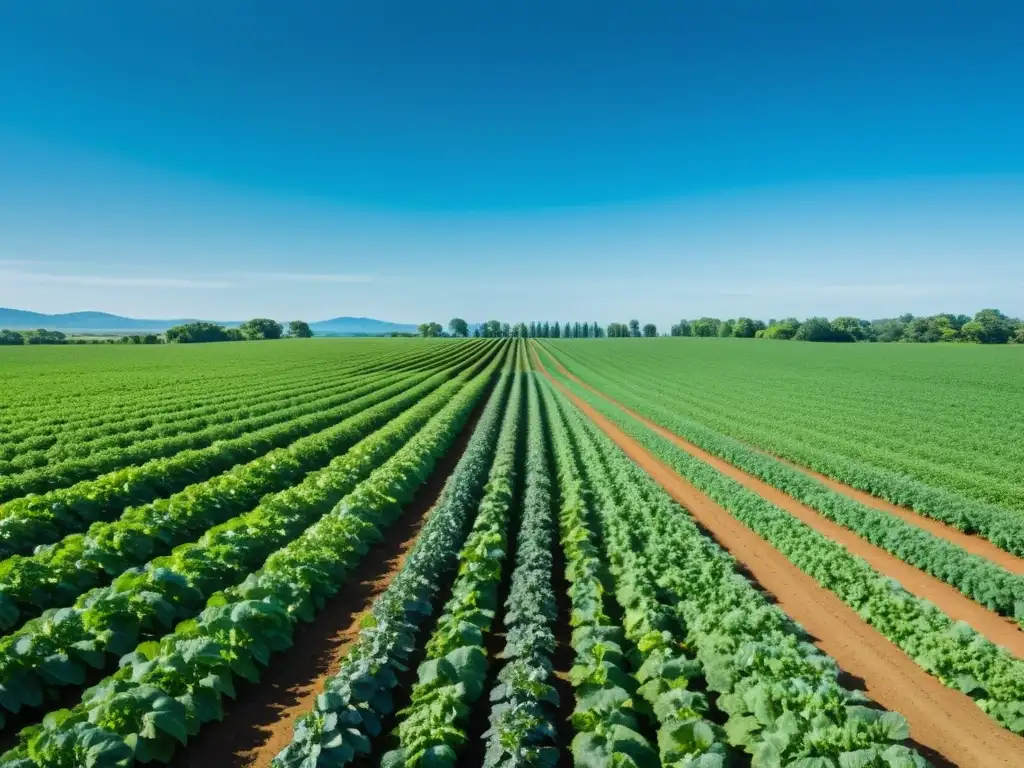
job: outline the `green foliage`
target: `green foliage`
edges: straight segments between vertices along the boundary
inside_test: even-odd
[[[703,317],[693,321],[691,326],[692,330],[693,337],[711,337],[720,335],[720,331],[721,321],[715,318]]]
[[[223,326],[208,322],[199,321],[171,327],[164,334],[168,343],[199,343],[228,341],[235,340]]]
[[[288,336],[295,338],[310,338],[314,336],[314,333],[307,322],[299,320],[291,320],[288,325]]]
[[[418,327],[418,335],[425,338],[431,338],[440,337],[443,332],[443,328],[437,322],[428,322],[426,323],[421,323]]]
[[[426,647],[426,659],[419,667],[408,707],[398,713],[400,721],[394,731],[398,746],[383,757],[382,766],[455,766],[458,751],[467,741],[466,727],[471,706],[483,693],[488,661],[483,645],[483,635],[490,631],[498,601],[498,593],[508,546],[508,525],[516,481],[516,463],[519,446],[519,429],[524,373],[517,371],[486,489],[475,521],[459,557],[458,572],[449,598]]]
[[[1006,728],[1024,734],[1024,661],[1017,660],[963,623],[955,623],[933,605],[910,594],[838,544],[671,443],[591,392],[572,384],[578,393],[702,491],[782,552],[790,560],[849,605],[873,627],[911,655],[915,661],[945,685],[971,695],[985,712]]]
[[[469,337],[468,324],[464,319],[456,317],[449,321],[448,328],[450,335],[457,337]]]
[[[157,642],[144,643],[121,660],[119,671],[88,691],[70,712],[49,716],[40,728],[24,730],[19,745],[2,758],[5,764],[39,765],[32,756],[45,753],[53,745],[67,743],[69,723],[89,722],[130,747],[134,761],[169,760],[176,743],[183,743],[205,723],[222,717],[222,695],[234,696],[236,678],[256,681],[274,653],[289,647],[296,621],[309,621],[343,583],[353,567],[396,518],[438,460],[450,447],[501,360],[495,359],[476,376],[463,378],[418,432],[409,414],[421,418],[426,403],[437,404],[437,398],[428,398],[370,438],[364,448],[339,457],[350,464],[374,460],[377,444],[391,444],[398,451],[366,476],[341,465],[333,469],[350,484],[366,478],[342,498],[327,500],[325,483],[314,483],[302,494],[295,492],[278,508],[281,514],[293,514],[299,498],[312,496],[321,507],[313,521],[298,522],[299,530],[281,530],[286,518],[267,519],[269,510],[232,529],[235,536],[220,543],[218,553],[242,536],[282,537],[283,547],[254,561],[263,565],[242,582],[212,594],[198,618],[181,623]],[[190,560],[196,568],[220,569],[239,560],[208,557]]]
[[[256,318],[245,322],[238,329],[245,339],[252,340],[278,339],[282,337],[283,333],[283,326],[278,322],[274,320],[266,318]]]
[[[0,346],[10,346],[25,345],[25,340],[23,334],[17,331],[4,329],[0,331]]]
[[[507,367],[481,418],[465,452],[448,481],[416,544],[386,591],[374,603],[354,647],[342,661],[338,672],[327,681],[312,710],[297,721],[292,742],[273,759],[273,768],[336,768],[348,764],[365,752],[370,739],[380,734],[381,720],[393,711],[391,691],[398,683],[398,673],[404,670],[445,580],[458,565],[458,557],[485,486],[506,412],[504,408],[509,389],[511,365]]]
[[[644,324],[643,331],[643,336],[647,338],[657,337],[657,329],[656,325],[652,323]]]

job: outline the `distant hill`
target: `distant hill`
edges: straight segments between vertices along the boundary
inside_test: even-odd
[[[311,328],[317,335],[376,335],[394,332],[417,332],[417,326],[410,324],[402,324],[362,317],[338,317],[332,319],[310,323]]]
[[[47,314],[8,308],[0,308],[0,329],[23,330],[43,329],[77,333],[161,332],[173,326],[196,321],[188,318],[170,319],[136,319],[100,312],[90,311],[59,314]],[[339,317],[309,324],[317,335],[374,335],[393,332],[416,332],[416,325],[395,323],[362,317]],[[229,327],[237,327],[241,321],[214,321]]]

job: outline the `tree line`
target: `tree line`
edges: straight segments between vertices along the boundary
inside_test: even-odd
[[[943,313],[922,318],[907,314],[891,319],[865,320],[850,316],[842,316],[830,320],[824,317],[772,319],[766,322],[747,317],[728,319],[703,317],[674,324],[667,335],[683,337],[725,337],[826,342],[960,342],[990,344],[1024,343],[1024,320],[1010,317],[995,309],[983,309],[972,316]],[[623,338],[655,337],[659,335],[657,325],[633,319],[625,323],[613,322],[604,327],[595,322],[550,322],[510,323],[493,320],[477,325],[470,334],[469,325],[463,318],[453,318],[445,329],[435,321],[418,325],[419,335],[425,337],[542,338]]]
[[[145,345],[167,343],[199,343],[288,338],[311,338],[314,334],[307,322],[298,320],[290,321],[286,329],[281,323],[267,318],[255,318],[242,324],[237,328],[229,328],[215,323],[199,321],[171,327],[161,336],[157,334],[136,334],[107,339],[76,339],[61,332],[44,330],[26,331],[0,330],[0,345],[69,344],[128,344]]]

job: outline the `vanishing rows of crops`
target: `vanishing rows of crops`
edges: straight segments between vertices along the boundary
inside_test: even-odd
[[[959,590],[962,594],[1024,628],[1024,577],[967,551],[951,541],[827,487],[804,472],[683,414],[648,381],[620,380],[580,364],[562,348],[553,345],[540,352],[548,367],[569,390],[592,406],[678,474],[785,555],[787,559],[856,611],[859,616],[945,685],[972,697],[980,708],[1006,729],[1024,734],[1024,661],[961,621],[955,621],[929,601],[912,594],[837,543],[640,422],[607,398],[628,406],[692,444],[799,501],[828,520],[837,523],[884,551]],[[962,527],[987,536],[994,544],[1018,555],[1024,553],[1024,517],[1008,510],[991,511]],[[560,372],[551,353],[587,382],[587,387]]]
[[[1007,510],[1024,511],[1024,389],[1019,383],[1024,374],[1024,357],[1017,348],[994,350],[954,345],[858,345],[851,347],[805,344],[788,345],[691,339],[636,339],[587,344],[547,342],[563,364],[586,381],[599,374],[605,382],[642,388],[649,401],[669,403],[674,414],[822,472],[846,483],[916,509],[970,519]]]
[[[530,366],[523,341],[430,345],[430,367],[397,356],[388,371],[354,368],[338,402],[275,427],[292,430],[276,444],[269,438],[224,464],[211,453],[195,459],[193,471],[155,485],[156,468],[176,477],[158,458],[110,474],[139,471],[150,480],[85,481],[5,504],[8,556],[0,564],[0,705],[5,766],[63,768],[186,760],[197,736],[212,727],[232,727],[233,701],[289,652],[300,626],[314,622],[351,588],[399,519],[420,513],[426,481],[463,432],[463,447],[411,548],[371,606],[357,636],[269,762],[278,768],[349,765],[623,766],[828,765],[920,766],[927,763],[907,745],[907,722],[841,685],[838,667],[737,571],[734,560],[692,523],[687,513]],[[34,551],[22,541],[53,542]]]

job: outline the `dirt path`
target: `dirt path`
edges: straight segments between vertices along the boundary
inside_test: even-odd
[[[832,521],[785,493],[691,443],[610,397],[566,371],[564,375],[603,398],[694,457],[708,464],[839,544],[855,555],[865,560],[878,571],[896,580],[909,592],[933,603],[954,620],[964,621],[991,641],[1005,648],[1018,658],[1024,658],[1024,634],[1012,620],[1002,616],[973,601],[948,584],[903,561],[886,551],[859,537],[856,533]]]
[[[295,719],[311,709],[326,679],[333,674],[358,635],[360,623],[377,597],[385,591],[401,567],[441,493],[445,482],[464,452],[490,394],[486,393],[452,447],[438,463],[430,477],[385,536],[363,558],[346,583],[323,609],[312,624],[300,624],[296,629],[294,646],[275,656],[258,684],[238,684],[238,698],[227,705],[223,722],[209,724],[176,755],[170,768],[268,768],[274,756],[291,741]]]
[[[741,562],[753,579],[778,602],[778,606],[814,636],[816,645],[835,659],[847,675],[851,675],[874,701],[907,717],[916,746],[934,763],[972,768],[1007,768],[1021,765],[1020,755],[1024,754],[1024,739],[1004,730],[978,708],[969,697],[943,686],[860,618],[854,611],[791,563],[784,556],[657,459],[596,410],[553,379],[535,355],[536,366],[603,431],[678,501],[719,543]]]

